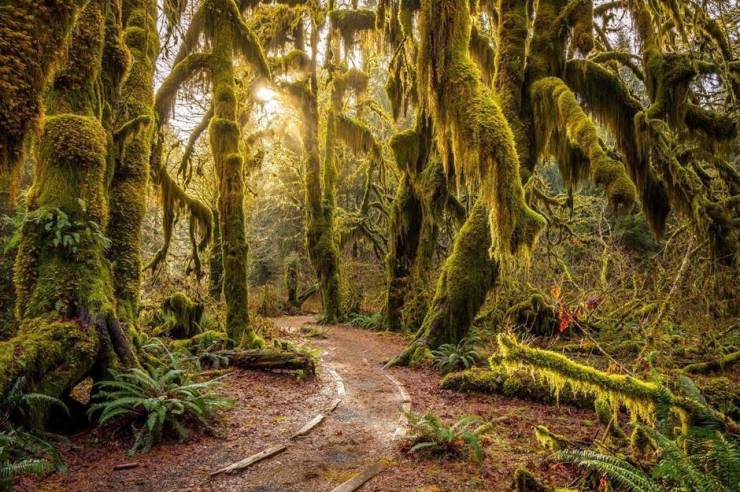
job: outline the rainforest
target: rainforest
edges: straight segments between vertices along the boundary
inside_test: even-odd
[[[731,492],[740,490],[740,11],[736,0],[0,0],[0,491],[303,491]]]

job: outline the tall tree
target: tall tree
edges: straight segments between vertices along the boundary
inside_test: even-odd
[[[87,0],[38,2],[22,0],[0,3],[0,63],[4,70],[0,80],[0,218],[15,216],[24,159],[24,147],[42,112],[41,99],[60,57],[64,53],[69,35],[80,11],[86,5]],[[3,282],[0,288],[0,340],[12,336],[16,328],[16,321],[14,316],[15,294],[12,282]],[[6,244],[13,231],[13,226],[0,219],[0,278],[12,279],[16,250]]]
[[[65,396],[85,375],[101,376],[109,366],[134,364],[135,359],[117,319],[111,267],[106,257],[107,239],[104,235],[109,217],[107,186],[114,133],[108,109],[115,98],[128,66],[128,54],[122,42],[119,4],[113,0],[90,0],[75,26],[65,68],[57,74],[45,100],[47,113],[38,143],[38,161],[28,199],[28,214],[23,225],[17,257],[15,277],[19,331],[12,339],[0,343],[0,395],[19,377],[24,376],[30,389],[55,396]]]
[[[234,55],[240,55],[248,61],[256,74],[269,78],[270,71],[261,46],[242,16],[242,8],[233,0],[204,0],[199,3],[186,33],[171,73],[157,94],[156,103],[161,123],[171,111],[177,91],[183,83],[199,73],[208,72],[211,84],[213,114],[208,129],[211,149],[219,179],[219,221],[223,269],[223,292],[226,303],[226,327],[228,336],[238,344],[252,346],[259,343],[259,339],[249,325],[247,294],[247,248],[244,215],[243,150],[244,144],[237,119],[238,105],[234,75]],[[175,190],[175,182],[167,181],[166,189],[175,191],[191,210],[199,207],[180,190]],[[201,34],[209,41],[210,51],[196,52]],[[159,167],[160,176],[164,176],[163,168]],[[207,206],[201,204],[209,216]]]

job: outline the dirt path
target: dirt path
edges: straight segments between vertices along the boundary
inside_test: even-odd
[[[353,328],[341,326],[327,327],[328,338],[313,340],[312,344],[322,349],[320,368],[326,373],[336,372],[343,381],[337,386],[344,387],[345,395],[339,395],[342,400],[336,409],[326,417],[323,423],[304,436],[295,439],[285,452],[236,476],[217,477],[210,487],[237,490],[273,492],[304,491],[329,491],[366,467],[392,457],[394,434],[399,423],[402,395],[383,370],[382,363],[389,351],[385,338]],[[302,323],[310,319],[289,320]]]
[[[557,483],[567,483],[573,472],[560,465],[548,464],[531,431],[535,424],[547,425],[551,430],[581,440],[593,438],[599,430],[592,412],[488,395],[463,394],[439,389],[439,374],[430,370],[399,368],[382,370],[382,362],[402,349],[405,341],[398,336],[341,325],[326,327],[326,338],[310,338],[310,344],[322,350],[317,378],[300,382],[287,375],[235,370],[225,381],[223,392],[236,403],[224,416],[216,435],[196,434],[186,443],[165,441],[146,454],[127,456],[130,434],[116,435],[105,429],[89,431],[73,437],[60,449],[71,471],[66,475],[55,474],[42,481],[22,483],[19,491],[173,491],[328,492],[373,464],[382,463],[386,469],[366,484],[362,491],[508,491],[515,467],[524,466]],[[480,466],[463,457],[455,459],[432,459],[404,452],[408,445],[393,439],[398,432],[402,405],[418,413],[431,411],[449,423],[463,415],[478,415],[494,423],[494,433],[486,442],[487,457]],[[285,451],[237,473],[210,476],[212,472],[277,445],[288,445]],[[296,339],[303,324],[314,322],[312,317],[286,317],[273,320]],[[290,437],[320,413],[328,415],[321,424],[296,440]],[[136,462],[134,469],[116,470],[117,464]],[[342,400],[332,413],[326,412],[340,396]]]

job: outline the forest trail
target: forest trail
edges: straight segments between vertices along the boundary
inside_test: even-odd
[[[310,345],[321,349],[317,378],[306,382],[298,382],[288,375],[236,370],[224,380],[223,393],[235,402],[215,436],[200,435],[186,443],[166,442],[147,453],[127,456],[125,444],[107,442],[116,437],[104,432],[73,436],[63,452],[71,470],[66,476],[54,475],[41,482],[21,484],[21,490],[130,491],[183,491],[232,490],[260,492],[329,491],[370,466],[392,457],[392,440],[400,421],[402,393],[383,369],[382,362],[402,348],[402,339],[393,335],[382,335],[347,326],[324,326],[326,338],[310,338]],[[234,474],[209,475],[216,470],[280,444],[287,445],[286,451]],[[285,331],[297,336],[303,324],[314,324],[313,316],[296,316],[272,319]],[[291,439],[294,434],[319,413],[327,414],[324,421],[305,435]],[[118,470],[114,468],[127,463],[137,463],[132,469]],[[328,411],[338,397],[342,400],[332,412]]]
[[[335,410],[327,414],[324,421],[305,435],[292,440],[285,452],[234,476],[217,477],[208,487],[261,492],[328,491],[370,466],[390,458],[394,437],[401,414],[402,395],[381,364],[393,351],[396,343],[387,343],[384,337],[355,328],[339,325],[326,326],[327,339],[313,339],[312,344],[322,350],[319,371],[333,375],[335,394],[341,401]],[[303,324],[313,322],[313,317],[294,317],[277,320],[284,327],[297,331]]]

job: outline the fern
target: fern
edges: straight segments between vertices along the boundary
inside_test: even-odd
[[[181,362],[175,354],[168,351],[172,363],[144,370],[137,368],[126,371],[113,371],[113,379],[102,381],[96,384],[98,392],[94,397],[96,402],[89,408],[88,415],[96,417],[99,424],[130,422],[134,431],[134,444],[130,450],[131,454],[141,451],[146,452],[161,440],[166,432],[173,432],[181,442],[188,438],[187,426],[192,423],[207,429],[215,412],[228,406],[230,402],[216,395],[212,391],[218,379],[197,383],[192,381],[188,372],[179,368]]]
[[[445,454],[454,454],[460,452],[464,448],[468,448],[472,451],[474,459],[481,464],[484,454],[480,438],[491,430],[491,425],[482,421],[481,417],[473,416],[466,416],[459,419],[450,426],[445,426],[437,415],[429,413],[422,415],[407,413],[406,415],[412,429],[414,444],[408,451],[412,453],[423,451]]]
[[[21,378],[15,382],[9,391],[0,401],[0,490],[8,490],[12,489],[14,478],[23,475],[38,475],[57,470],[66,471],[66,466],[54,446],[45,439],[45,435],[27,431],[13,422],[17,420],[23,420],[27,419],[32,409],[37,411],[56,406],[60,407],[68,414],[68,409],[59,399],[36,393],[23,393],[22,389],[26,382]]]
[[[595,452],[591,450],[578,450],[570,449],[556,452],[552,457],[555,461],[575,464],[582,467],[602,473],[626,489],[635,492],[660,492],[660,488],[655,483],[649,475],[620,458]]]
[[[379,331],[384,329],[382,313],[379,312],[370,314],[356,312],[349,315],[349,322],[353,325],[362,328],[375,331]]]
[[[482,340],[476,335],[472,334],[455,344],[446,344],[442,345],[437,349],[432,351],[433,360],[434,366],[438,368],[442,373],[447,373],[459,370],[471,368],[482,359],[477,349]]]
[[[591,450],[565,450],[557,452],[551,458],[556,461],[571,463],[601,473],[617,484],[629,490],[639,492],[646,491],[677,490],[688,492],[708,492],[737,490],[737,486],[740,481],[740,453],[736,444],[727,437],[715,431],[708,434],[700,429],[694,429],[685,447],[652,428],[641,426],[640,428],[648,437],[658,453],[659,461],[648,474],[620,457],[597,453]]]

